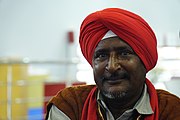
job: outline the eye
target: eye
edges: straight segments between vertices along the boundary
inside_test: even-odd
[[[120,51],[119,54],[120,55],[124,56],[132,54],[132,52],[128,50],[122,50],[124,51]]]
[[[120,51],[118,54],[120,58],[125,58],[129,57],[134,54],[134,52],[129,50],[123,50],[124,51]]]
[[[103,60],[107,58],[108,58],[108,54],[106,53],[101,52],[99,53],[95,53],[95,54],[94,58],[98,60]]]
[[[132,53],[125,51],[120,53],[122,56],[130,55]]]

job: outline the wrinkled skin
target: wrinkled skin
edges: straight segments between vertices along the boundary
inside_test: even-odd
[[[142,92],[145,80],[146,72],[146,70],[143,63],[142,62],[130,46],[119,38],[117,37],[111,37],[113,38],[108,38],[104,40],[101,40],[97,46],[94,53],[92,62],[94,77],[96,83],[98,88],[103,95],[105,99],[113,100],[118,101],[132,103],[132,104],[136,102],[140,96]]]

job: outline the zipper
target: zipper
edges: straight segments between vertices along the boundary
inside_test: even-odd
[[[137,120],[140,120],[141,119],[141,115],[140,114],[137,118]]]
[[[98,111],[100,116],[102,120],[104,120],[104,118],[102,114],[100,109],[100,105],[98,103]]]

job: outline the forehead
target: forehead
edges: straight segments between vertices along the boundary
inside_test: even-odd
[[[99,50],[100,49],[108,49],[121,48],[125,48],[133,51],[133,49],[124,41],[118,37],[110,37],[112,38],[107,38],[100,41],[96,47],[95,51]]]

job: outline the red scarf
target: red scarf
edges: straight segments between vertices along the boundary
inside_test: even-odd
[[[89,94],[86,100],[82,111],[82,115],[81,120],[98,120],[97,110],[97,106],[96,95],[95,93],[97,89],[97,87],[94,87]],[[144,120],[158,120],[158,99],[156,91],[154,87],[151,82],[147,79],[146,80],[146,84],[148,88],[148,92],[150,97],[150,102],[152,109],[154,112],[154,114],[150,115],[145,117]]]

